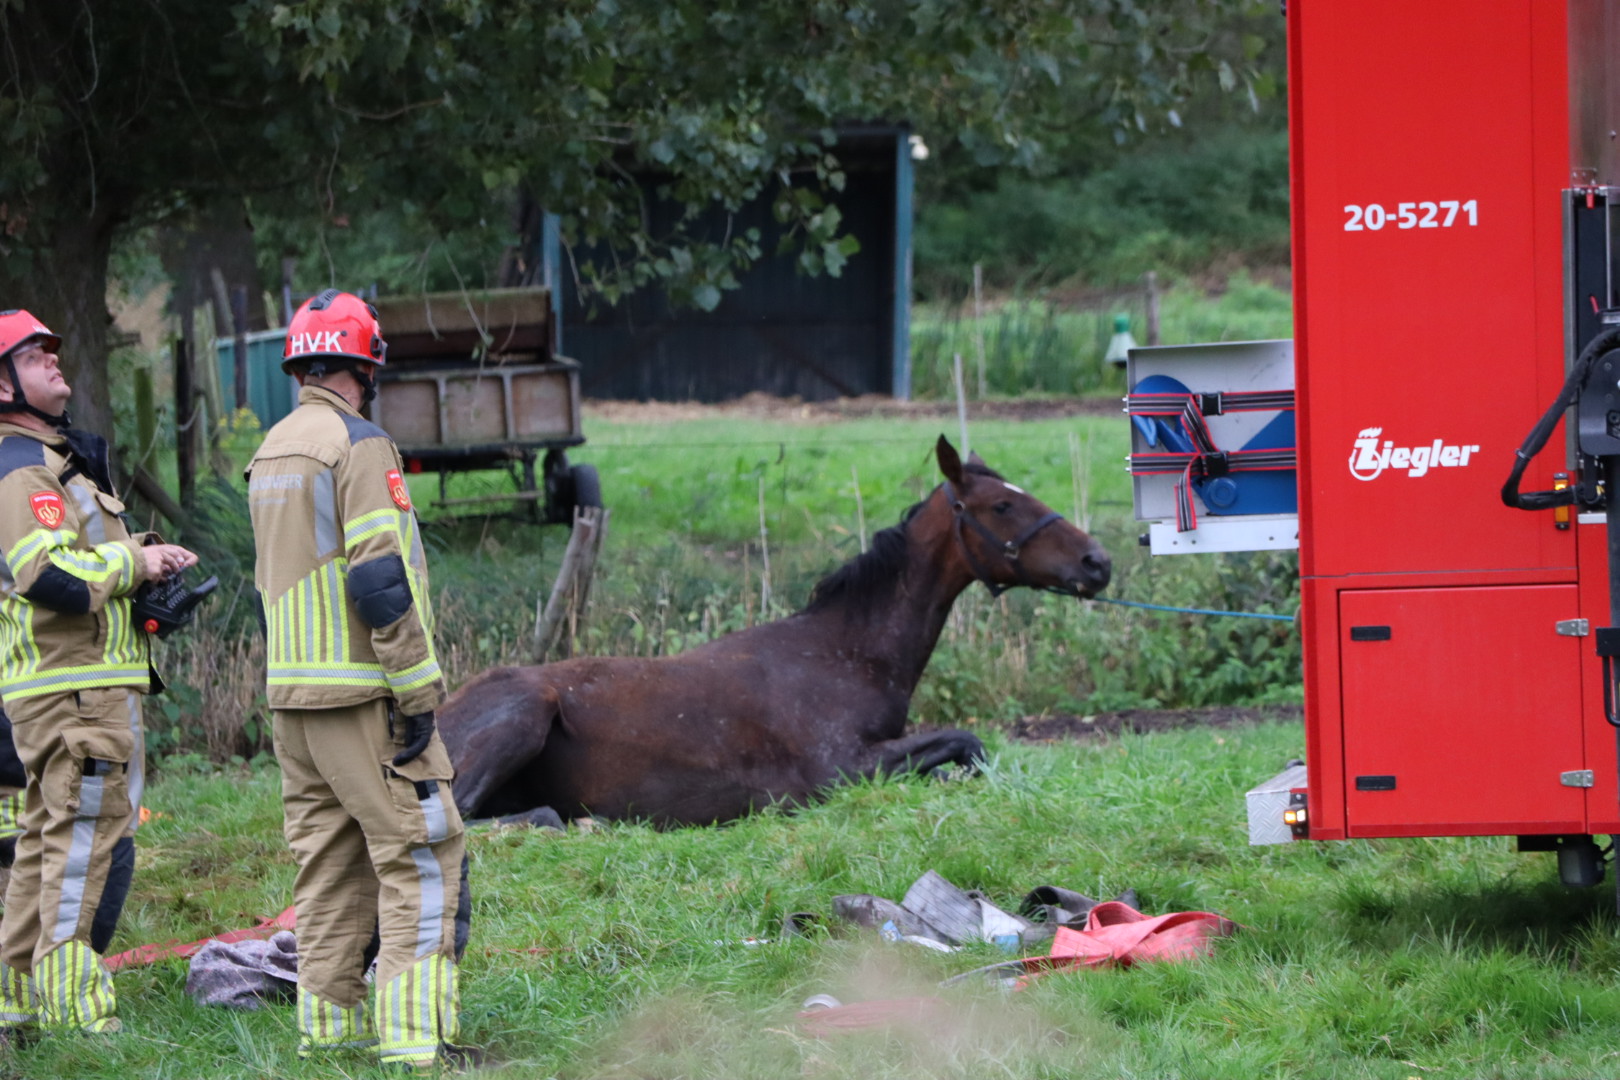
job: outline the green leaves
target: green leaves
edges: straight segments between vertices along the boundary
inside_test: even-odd
[[[102,6],[92,23],[73,5],[3,1],[0,13],[16,61],[0,71],[0,203],[6,206],[0,258],[58,248],[59,231],[93,212],[107,231],[187,213],[213,200],[251,198],[257,215],[310,223],[354,219],[372,207],[417,206],[440,237],[500,219],[519,188],[565,216],[564,241],[576,253],[618,252],[584,269],[580,279],[610,301],[657,282],[674,300],[712,309],[762,251],[760,237],[709,230],[760,197],[770,201],[785,234],[782,251],[806,273],[839,273],[860,248],[844,231],[837,205],[851,186],[836,134],[851,125],[912,125],[930,145],[986,165],[1042,169],[1052,147],[1172,124],[1197,78],[1264,98],[1277,87],[1257,66],[1267,53],[1260,18],[1276,19],[1273,5],[1252,0],[555,0],[168,0]],[[668,213],[649,204],[634,177],[656,172]],[[66,268],[92,293],[104,264]]]

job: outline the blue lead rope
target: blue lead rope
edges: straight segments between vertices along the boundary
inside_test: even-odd
[[[1227,616],[1291,622],[1295,622],[1296,616],[1264,613],[1254,613],[1179,607],[1135,602],[1104,597],[1092,597],[1093,602],[1105,603],[1156,611],[1183,613],[1212,616]]]

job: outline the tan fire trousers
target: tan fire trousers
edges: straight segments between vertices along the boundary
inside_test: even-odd
[[[463,825],[450,793],[452,770],[446,748],[436,733],[423,755],[398,768],[391,761],[403,746],[403,724],[391,721],[393,702],[386,699],[330,710],[279,710],[274,713],[274,745],[283,773],[285,833],[299,866],[294,891],[299,954],[298,1021],[303,1055],[325,1048],[377,1044],[384,1062],[429,1063],[455,1035],[457,998],[454,935],[464,847]],[[365,1011],[364,955],[376,929],[378,937],[375,1016]]]
[[[28,775],[20,835],[0,926],[0,1026],[39,1022],[42,1026],[104,1031],[117,1029],[112,981],[89,942],[120,840],[134,836],[143,784],[144,756],[140,695],[127,687],[90,689],[6,701],[16,748]]]

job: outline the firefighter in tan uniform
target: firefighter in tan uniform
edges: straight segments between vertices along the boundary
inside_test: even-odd
[[[26,782],[15,861],[0,921],[0,1031],[27,1025],[108,1033],[119,1029],[111,978],[99,960],[117,922],[134,864],[133,840],[143,783],[144,749],[140,697],[156,683],[147,636],[131,615],[131,596],[141,585],[179,572],[196,561],[193,553],[174,545],[141,542],[127,531],[109,474],[105,441],[69,428],[65,407],[72,392],[56,365],[60,339],[25,311],[0,312],[0,628],[0,692]]]
[[[274,746],[283,771],[285,833],[299,863],[294,896],[300,957],[297,1008],[301,1056],[326,1048],[376,1044],[383,1062],[430,1068],[450,1060],[462,1064],[471,1052],[452,1045],[457,1031],[456,921],[463,863],[463,825],[451,796],[452,766],[433,721],[446,692],[434,649],[425,557],[398,451],[390,438],[358,412],[373,393],[375,368],[385,362],[383,342],[373,309],[358,298],[332,289],[306,302],[290,322],[282,367],[301,382],[297,409],[273,427],[248,467],[250,509],[257,548],[256,582],[266,618],[269,704],[274,711]],[[367,1013],[363,975],[375,926],[378,940],[375,1012]]]

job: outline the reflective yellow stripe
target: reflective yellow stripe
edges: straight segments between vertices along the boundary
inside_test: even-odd
[[[375,1028],[363,1002],[352,1007],[343,1007],[326,1001],[301,986],[297,990],[298,1029],[300,1034],[299,1056],[308,1056],[312,1051],[371,1047],[377,1044]]]
[[[311,610],[314,640],[313,656],[325,662],[334,662],[339,659],[333,653],[334,635],[330,612],[332,606],[327,568],[323,567],[314,580]]]
[[[4,964],[0,964],[0,1025],[18,1025],[32,1023],[38,1019],[39,1006],[34,978]]]
[[[397,693],[407,692],[428,685],[441,677],[441,671],[434,656],[398,673],[392,672],[387,673],[387,682],[391,689]]]
[[[313,661],[303,663],[293,662],[267,665],[269,685],[293,685],[304,683],[319,685],[345,685],[388,686],[381,664],[371,663],[322,663]]]
[[[21,821],[24,799],[24,792],[20,790],[0,798],[0,840],[13,839],[22,834],[24,830]],[[4,966],[0,964],[0,993],[3,993],[3,976]]]
[[[458,1035],[458,972],[455,964],[447,955],[437,954],[421,959],[377,989],[378,1051],[383,1063],[430,1064],[437,1056],[440,1044],[454,1042]]]
[[[68,1028],[94,1032],[114,1028],[116,1003],[111,977],[94,951],[85,943],[75,939],[64,942],[49,953],[37,964],[34,975],[39,1002],[41,1026],[48,1028]]]
[[[16,576],[18,569],[41,550],[51,546],[63,546],[71,544],[77,540],[79,534],[72,530],[49,530],[39,529],[27,534],[7,553],[6,561],[13,575]]]
[[[346,658],[349,654],[350,645],[347,594],[343,576],[346,563],[336,561],[330,564],[332,576],[332,590],[334,609],[333,619],[337,635],[337,643],[335,649],[335,658],[339,659]]]
[[[48,669],[43,673],[22,675],[0,682],[0,693],[7,697],[30,697],[42,694],[111,686],[141,686],[149,680],[149,672],[146,664],[115,664],[108,663]]]
[[[365,513],[345,524],[345,546],[351,548],[362,540],[389,531],[398,531],[400,512],[390,508]]]
[[[132,564],[132,556],[128,549],[118,544],[107,544],[93,549],[89,552],[82,552],[69,548],[51,548],[49,555],[50,561],[64,570],[82,579],[99,583],[115,576],[123,583],[127,581]]]

